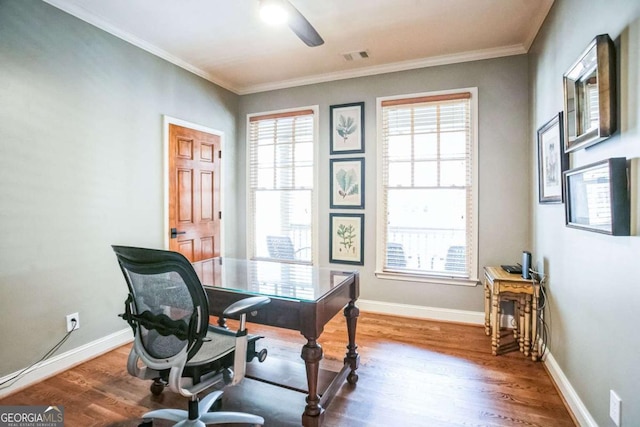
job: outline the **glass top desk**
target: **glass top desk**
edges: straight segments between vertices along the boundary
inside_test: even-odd
[[[359,276],[357,271],[346,272],[297,264],[224,258],[215,258],[194,263],[194,267],[208,295],[210,315],[217,316],[220,326],[226,326],[222,314],[224,309],[231,304],[248,296],[264,295],[271,298],[271,302],[261,309],[250,321],[262,324],[299,331],[307,339],[307,343],[303,346],[301,356],[305,363],[308,389],[307,403],[302,418],[302,425],[312,427],[321,426],[325,410],[345,379],[351,384],[356,384],[358,377],[359,358],[355,341],[357,318],[360,312],[355,303],[359,295]],[[342,309],[346,320],[348,344],[343,368],[320,397],[318,387],[319,364],[324,352],[318,342],[326,323]]]

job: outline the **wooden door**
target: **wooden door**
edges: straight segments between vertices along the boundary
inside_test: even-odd
[[[181,253],[193,262],[220,256],[220,169],[221,157],[220,136],[175,125],[169,124],[169,221],[169,249]]]

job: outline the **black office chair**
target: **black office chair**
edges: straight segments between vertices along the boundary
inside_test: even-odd
[[[131,375],[144,379],[154,379],[151,392],[159,395],[166,384],[174,392],[189,398],[188,411],[173,409],[163,409],[151,411],[143,415],[143,422],[140,426],[150,426],[154,418],[164,419],[176,422],[175,426],[203,426],[212,424],[243,423],[254,425],[264,425],[264,418],[255,415],[233,412],[208,412],[222,395],[222,391],[215,391],[206,396],[199,402],[198,393],[222,381],[233,386],[243,379],[246,361],[258,355],[255,351],[255,341],[260,337],[248,336],[245,326],[247,313],[255,311],[271,301],[266,297],[253,297],[244,299],[233,304],[224,311],[224,317],[240,319],[239,331],[235,332],[209,324],[209,313],[207,296],[191,264],[184,256],[175,252],[120,246],[113,247],[130,292],[125,305],[125,313],[121,316],[132,326],[135,337],[126,368]],[[266,354],[264,349],[259,357],[261,362]]]

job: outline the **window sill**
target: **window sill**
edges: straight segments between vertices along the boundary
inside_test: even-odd
[[[264,261],[277,263],[290,264],[310,266],[313,266],[313,263],[310,261],[295,260],[287,259],[276,258],[262,257],[254,257],[250,259],[253,261]]]
[[[446,276],[430,276],[422,274],[418,274],[407,272],[375,271],[376,278],[383,279],[426,283],[446,285],[467,286],[473,287],[479,284],[479,279],[471,279]]]

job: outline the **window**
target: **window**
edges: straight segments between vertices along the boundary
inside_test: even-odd
[[[400,279],[463,284],[475,283],[477,275],[477,88],[454,91],[378,99],[379,146],[378,249],[377,276]]]
[[[248,211],[248,250],[250,258],[276,260],[286,262],[312,263],[314,259],[314,215],[316,202],[314,193],[315,169],[314,162],[317,115],[315,108],[249,116],[248,123],[249,167],[248,176],[249,188]]]

